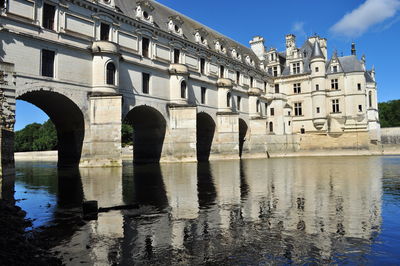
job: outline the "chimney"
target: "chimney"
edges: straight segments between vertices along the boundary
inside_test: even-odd
[[[266,51],[264,44],[264,38],[260,36],[255,36],[250,42],[251,48],[258,58],[262,61],[265,59],[265,49]]]
[[[356,53],[356,49],[355,44],[356,43],[352,42],[351,47],[351,55],[354,55],[355,57]]]

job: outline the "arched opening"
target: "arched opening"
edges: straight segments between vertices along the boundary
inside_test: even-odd
[[[133,147],[134,163],[152,163],[159,162],[161,157],[162,151],[166,130],[166,122],[162,114],[154,108],[147,106],[139,106],[132,109],[126,116],[125,120],[133,126]]]
[[[226,99],[227,103],[227,107],[231,107],[231,93],[229,92],[228,91]]]
[[[81,155],[84,136],[84,117],[80,109],[72,100],[61,94],[54,92],[39,90],[41,91],[36,91],[28,92],[18,97],[17,99],[31,103],[45,112],[54,124],[57,132],[58,167],[73,166],[79,165]]]
[[[272,133],[274,132],[273,123],[274,122],[269,122],[269,132]]]
[[[246,123],[243,119],[239,119],[239,156],[242,157],[244,142],[246,141],[246,137],[248,129],[248,127]]]
[[[116,68],[114,64],[115,63],[110,62],[107,64],[106,71],[106,81],[107,85],[115,85],[115,76]]]
[[[181,98],[184,99],[186,98],[187,86],[187,85],[186,81],[182,81],[181,84]]]
[[[214,121],[211,116],[203,112],[197,114],[197,126],[196,124],[197,132],[197,157],[198,161],[208,161],[211,151],[212,144],[215,132],[216,126],[215,122]]]

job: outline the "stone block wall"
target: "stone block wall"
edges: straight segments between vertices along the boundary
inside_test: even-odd
[[[400,145],[400,127],[395,127],[391,128],[382,128],[381,131],[381,141],[383,145],[389,144]]]

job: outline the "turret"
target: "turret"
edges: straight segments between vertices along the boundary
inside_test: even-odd
[[[326,104],[325,77],[326,71],[325,67],[326,63],[326,59],[320,45],[318,38],[316,38],[314,44],[310,60],[311,74],[312,93],[313,113],[313,120],[314,126],[317,130],[321,130],[325,124],[327,120]]]

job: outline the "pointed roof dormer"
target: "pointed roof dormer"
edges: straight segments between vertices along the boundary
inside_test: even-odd
[[[322,51],[318,40],[315,40],[313,50],[311,56],[311,60],[318,58],[326,59],[325,58],[325,57]]]

